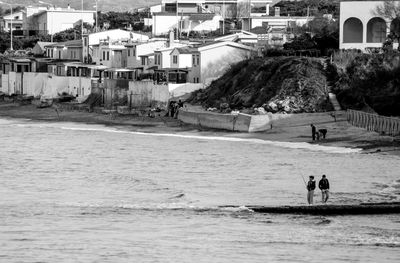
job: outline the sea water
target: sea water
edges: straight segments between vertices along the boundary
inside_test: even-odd
[[[330,204],[400,201],[400,158],[395,156],[362,154],[356,149],[316,146],[304,143],[283,143],[253,139],[233,138],[228,135],[205,135],[197,131],[168,134],[134,132],[121,128],[69,123],[50,123],[0,118],[0,262],[398,262],[400,247],[400,215],[332,216],[258,214],[247,209],[246,205],[305,205],[306,192],[303,180],[314,174],[317,180],[325,173],[332,184]],[[320,203],[320,193],[316,191],[315,202]],[[221,208],[228,205],[234,208]]]

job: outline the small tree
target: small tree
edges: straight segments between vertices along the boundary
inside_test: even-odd
[[[379,5],[376,7],[375,14],[383,17],[391,21],[390,33],[386,42],[390,42],[393,40],[397,40],[398,43],[400,43],[400,1],[396,0],[384,0],[383,4]],[[400,50],[400,46],[399,44],[398,50]]]

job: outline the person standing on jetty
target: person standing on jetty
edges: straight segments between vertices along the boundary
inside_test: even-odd
[[[308,189],[307,198],[308,204],[311,205],[313,204],[313,201],[314,191],[316,187],[316,184],[314,180],[314,176],[309,176],[309,180],[307,184],[307,191]]]
[[[312,134],[312,140],[315,141],[316,137],[316,128],[313,124],[309,125],[311,126]]]
[[[326,179],[326,175],[322,175],[322,177],[320,181],[319,182],[319,189],[321,190],[322,196],[322,202],[325,203],[326,203],[329,198],[329,182],[327,178]]]

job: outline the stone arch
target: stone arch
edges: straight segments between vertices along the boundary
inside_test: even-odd
[[[370,43],[382,43],[384,42],[386,38],[387,28],[385,20],[379,17],[375,17],[371,19],[370,19],[367,24],[367,42]]]
[[[363,43],[363,25],[361,20],[357,18],[351,17],[346,20],[343,25],[343,42],[346,43]]]

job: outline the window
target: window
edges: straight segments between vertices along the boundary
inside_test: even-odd
[[[197,83],[199,83],[199,78],[197,78]]]
[[[84,41],[84,45],[86,48],[87,44],[87,38],[85,36]]]
[[[177,55],[173,55],[173,63],[176,64],[178,63],[178,56]]]
[[[197,55],[197,65],[200,65],[200,55]]]
[[[196,61],[195,58],[195,55],[192,55],[192,65],[195,66],[196,66],[196,62],[195,64]]]
[[[103,62],[105,59],[105,51],[103,51]]]
[[[132,56],[136,56],[135,52],[135,48],[132,48]]]
[[[110,60],[110,53],[111,52],[107,51],[107,61]]]
[[[141,57],[141,63],[142,65],[146,65],[146,57]]]
[[[128,51],[128,57],[131,56],[131,53],[129,48]]]

